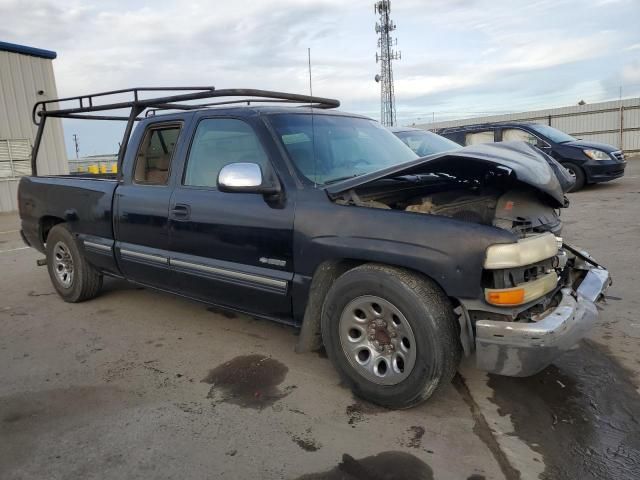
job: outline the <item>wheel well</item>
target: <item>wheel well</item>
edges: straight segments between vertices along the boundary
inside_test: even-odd
[[[322,309],[325,297],[336,279],[349,270],[367,263],[380,263],[357,259],[336,259],[323,262],[316,269],[312,279],[300,333],[296,347],[298,353],[316,351],[322,348],[322,342],[320,325]],[[440,288],[451,302],[453,308],[459,306],[459,302],[455,299],[447,296],[439,283],[432,278],[419,271],[399,265],[383,264],[391,267],[400,268],[417,274],[428,279]]]
[[[45,216],[40,219],[39,226],[40,224],[40,238],[43,245],[46,244],[47,238],[50,231],[54,226],[60,223],[64,223],[64,220],[62,218],[51,216]]]

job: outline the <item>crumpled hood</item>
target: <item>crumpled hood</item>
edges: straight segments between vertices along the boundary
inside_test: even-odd
[[[460,158],[497,165],[510,169],[515,175],[518,180],[531,186],[545,193],[557,202],[557,206],[563,206],[565,201],[564,194],[567,188],[561,185],[561,180],[565,183],[566,178],[557,178],[566,175],[562,168],[558,169],[553,159],[536,148],[524,142],[502,142],[473,145],[452,151],[439,153],[376,171],[327,186],[325,189],[330,196],[334,196],[343,192],[381,179],[421,173],[437,173],[439,166],[451,159]]]

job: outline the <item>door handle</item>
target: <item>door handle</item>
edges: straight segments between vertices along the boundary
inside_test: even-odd
[[[171,215],[173,219],[180,220],[185,220],[189,219],[190,215],[190,206],[183,204],[175,204],[171,211]]]

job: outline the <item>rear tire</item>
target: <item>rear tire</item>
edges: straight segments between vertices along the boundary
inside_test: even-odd
[[[415,273],[399,268],[375,264],[366,264],[350,270],[338,278],[328,293],[322,311],[322,338],[329,357],[343,380],[357,396],[388,408],[409,408],[429,398],[437,389],[451,381],[459,364],[461,353],[456,321],[451,304],[439,287],[431,281]]]
[[[80,250],[74,237],[65,224],[58,224],[51,229],[47,237],[46,246],[47,265],[49,274],[54,287],[65,302],[76,303],[93,298],[98,295],[102,285],[103,277],[101,273],[88,263]]]
[[[573,186],[569,191],[571,192],[575,192],[583,188],[586,182],[586,177],[583,169],[572,163],[568,162],[562,164],[565,169],[569,172],[572,178],[574,178],[575,182]]]

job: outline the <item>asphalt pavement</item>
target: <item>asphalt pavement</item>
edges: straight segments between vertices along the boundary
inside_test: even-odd
[[[322,353],[295,354],[296,329],[213,309],[205,305],[108,279],[100,297],[81,304],[65,304],[55,293],[44,267],[35,266],[41,254],[21,244],[17,214],[0,214],[0,478],[5,479],[348,479],[627,479],[638,478],[640,467],[640,287],[640,159],[630,161],[626,177],[608,184],[590,186],[570,196],[572,206],[563,213],[565,238],[585,249],[611,270],[614,281],[600,314],[600,322],[587,340],[535,377],[517,379],[487,375],[474,369],[471,360],[466,360],[453,384],[419,407],[403,411],[388,411],[353,397]]]

